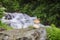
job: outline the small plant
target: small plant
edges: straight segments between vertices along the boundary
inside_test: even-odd
[[[12,30],[13,28],[3,23],[2,24],[0,20],[0,28],[3,28],[7,30]]]
[[[51,27],[52,28],[47,28],[47,40],[60,40],[60,29],[58,28],[56,28],[56,26],[52,24]]]

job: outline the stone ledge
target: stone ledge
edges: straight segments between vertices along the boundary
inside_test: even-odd
[[[45,28],[33,29],[25,28],[27,29],[16,29],[8,31],[4,31],[0,32],[0,40],[45,40],[46,38],[46,33]]]

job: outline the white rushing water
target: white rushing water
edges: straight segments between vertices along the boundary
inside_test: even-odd
[[[38,18],[36,17],[31,17],[26,14],[20,13],[6,13],[6,15],[2,17],[1,21],[3,22],[1,23],[6,23],[7,24],[13,28],[15,29],[19,29],[23,27],[24,28],[26,28],[30,26],[34,25],[34,24],[33,20]],[[37,24],[39,25],[43,27],[45,26],[41,24]]]

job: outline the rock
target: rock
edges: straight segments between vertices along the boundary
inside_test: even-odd
[[[5,33],[2,39],[3,40],[8,40],[8,37],[10,37],[6,34]]]
[[[33,29],[27,28],[23,28],[25,29],[15,29],[13,30],[0,32],[1,36],[0,34],[0,39],[3,40],[1,39],[6,40],[46,40],[46,32],[45,28]]]
[[[1,28],[0,27],[0,31],[5,31],[7,29]]]

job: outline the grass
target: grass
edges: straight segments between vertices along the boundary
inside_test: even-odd
[[[3,28],[7,30],[12,30],[13,28],[3,23],[2,24],[0,20],[0,28]]]

